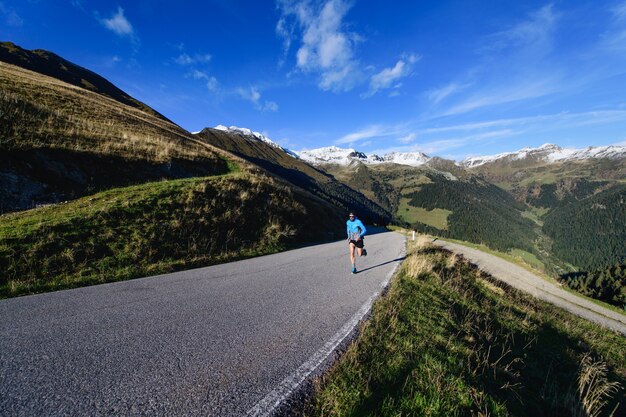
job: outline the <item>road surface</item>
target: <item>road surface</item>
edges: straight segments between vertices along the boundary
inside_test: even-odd
[[[581,297],[566,291],[558,286],[535,275],[525,269],[496,256],[462,245],[437,239],[434,243],[451,251],[461,254],[484,271],[513,287],[528,293],[538,298],[549,302],[583,318],[620,333],[626,336],[626,316],[617,312],[610,310]]]
[[[218,416],[266,415],[310,372],[318,367],[361,319],[404,255],[404,236],[389,232],[366,237],[368,256],[357,261],[361,273],[351,275],[346,241],[303,248],[269,256],[154,277],[0,301],[0,416],[96,415],[177,416],[193,415]]]

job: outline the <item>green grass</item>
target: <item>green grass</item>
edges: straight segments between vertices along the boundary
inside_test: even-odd
[[[592,412],[588,391],[599,392],[600,386],[579,390],[578,381],[587,382],[586,375],[595,370],[596,381],[604,383],[616,382],[622,385],[601,411],[605,416],[623,395],[626,378],[626,339],[508,287],[479,272],[468,263],[439,248],[415,245],[410,241],[408,256],[386,295],[375,303],[370,320],[362,326],[360,335],[336,365],[316,383],[316,391],[308,416],[416,416],[509,415],[548,416],[557,415],[582,416]],[[602,364],[608,366],[608,372],[602,372]]]
[[[440,230],[448,230],[448,217],[453,211],[437,208],[432,210],[428,210],[420,207],[415,207],[409,204],[410,198],[401,198],[397,214],[401,219],[409,223],[419,222],[436,228]]]
[[[545,266],[535,255],[526,251],[519,249],[512,249],[508,252],[515,258],[520,258],[524,262],[529,265],[540,270],[544,270]]]
[[[105,191],[67,203],[0,216],[0,298],[128,279],[276,252],[299,243],[324,240],[334,237],[328,230],[342,231],[342,213],[307,193],[293,190],[267,177],[240,171],[229,175],[157,182]]]
[[[543,226],[543,222],[540,219],[541,216],[546,213],[549,209],[538,208],[536,209],[521,212],[521,216],[525,218],[529,219],[535,223],[539,227]]]

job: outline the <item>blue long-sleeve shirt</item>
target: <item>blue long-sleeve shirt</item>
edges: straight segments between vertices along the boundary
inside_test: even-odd
[[[355,216],[354,220],[348,220],[346,224],[347,224],[347,235],[350,240],[356,240],[360,237],[363,237],[366,233],[366,229],[362,222],[357,218]]]

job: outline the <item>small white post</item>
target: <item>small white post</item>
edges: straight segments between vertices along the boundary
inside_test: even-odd
[[[415,232],[413,229],[412,235],[412,239],[414,242],[415,238]]]

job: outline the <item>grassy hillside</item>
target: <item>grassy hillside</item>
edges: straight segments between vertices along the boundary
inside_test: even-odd
[[[20,210],[42,204],[67,200],[108,188],[167,178],[180,178],[221,174],[229,171],[227,155],[170,122],[104,96],[28,70],[0,62],[0,186],[4,191],[0,197],[0,210],[5,211]]]
[[[568,416],[625,415],[624,390],[626,383],[626,339],[513,289],[476,270],[473,266],[448,252],[424,243],[415,246],[410,242],[407,258],[387,294],[374,305],[371,319],[363,326],[360,335],[333,369],[317,383],[316,393],[307,416],[458,416],[462,415],[505,416]]]
[[[90,88],[70,77],[68,84],[68,74],[87,75],[60,58],[47,53],[26,51],[26,61],[42,59],[61,64],[64,72],[54,78],[0,61],[0,211],[13,213],[0,215],[0,296],[5,297],[139,277],[274,252],[308,242],[326,241],[338,237],[343,230],[344,213],[342,209],[282,180],[270,177],[268,173],[231,153],[215,147],[142,106],[129,105],[100,88]]]
[[[232,153],[264,169],[281,178],[318,196],[347,211],[352,210],[356,211],[361,219],[368,223],[385,224],[390,220],[391,216],[386,206],[382,207],[369,199],[369,195],[362,195],[361,189],[352,187],[341,182],[324,172],[296,158],[290,156],[281,150],[259,141],[251,140],[241,134],[206,128],[196,136],[217,147]]]
[[[219,177],[163,181],[109,190],[63,204],[0,216],[0,297],[10,297],[18,295],[134,278],[274,252],[307,242],[323,241],[338,237],[343,230],[343,212],[306,192],[293,189],[264,175],[241,172]]]
[[[130,96],[101,76],[87,69],[77,65],[49,51],[43,50],[26,50],[10,42],[0,42],[0,61],[11,64],[48,76],[111,98],[121,103],[141,110],[152,115],[166,120],[166,118],[145,104]]]

